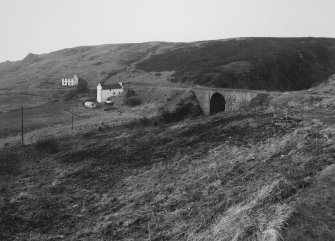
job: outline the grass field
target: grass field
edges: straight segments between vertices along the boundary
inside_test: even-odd
[[[62,123],[71,123],[71,116],[70,109],[73,104],[71,103],[58,103],[56,104],[52,104],[44,105],[39,107],[31,108],[24,108],[24,127],[27,132],[31,130]],[[4,136],[17,133],[21,131],[21,109],[17,109],[10,112],[0,114],[0,136],[4,137]]]
[[[0,114],[2,110],[3,111],[12,109],[17,108],[22,106],[25,107],[29,106],[33,104],[37,105],[40,104],[45,103],[45,98],[42,96],[25,94],[9,93],[0,92]]]
[[[52,104],[44,105],[32,108],[24,108],[24,118],[25,124],[29,127],[35,124],[46,125],[44,124],[52,123],[52,121],[57,122],[57,117],[59,120],[63,120],[65,114],[68,115],[70,109],[73,104],[71,103],[58,103],[56,104]],[[19,108],[9,112],[1,113],[0,123],[2,128],[11,128],[9,129],[21,127],[21,109]]]
[[[136,94],[141,100],[141,105],[134,107],[130,107],[124,104],[124,98],[121,96],[114,100],[115,104],[115,109],[108,111],[103,111],[107,106],[103,104],[99,104],[97,109],[87,109],[83,107],[83,98],[75,98],[71,101],[65,101],[37,106],[24,108],[24,120],[25,142],[28,143],[36,142],[40,137],[53,135],[60,136],[70,133],[72,134],[85,132],[93,128],[118,125],[121,123],[130,122],[135,119],[148,118],[159,115],[160,106],[168,105],[174,108],[175,102],[179,100],[187,90],[183,88],[158,87],[148,87],[134,86],[134,90]],[[16,146],[21,139],[20,135],[21,131],[21,112],[20,108],[16,108],[4,113],[0,113],[0,147],[8,143]],[[74,130],[71,129],[72,121],[72,107],[74,114]],[[89,95],[90,99],[96,96]]]

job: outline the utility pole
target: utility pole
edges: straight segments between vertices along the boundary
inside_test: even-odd
[[[23,107],[21,107],[21,128],[22,132],[21,130],[22,137],[21,135],[22,139],[22,148],[24,145],[24,128],[23,113]]]
[[[72,109],[72,125],[71,130],[73,130],[73,106]]]

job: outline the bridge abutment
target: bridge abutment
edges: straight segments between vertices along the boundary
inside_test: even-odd
[[[210,115],[211,113],[211,100],[212,96],[216,93],[218,93],[223,96],[224,100],[225,100],[224,105],[226,105],[222,109],[225,111],[235,111],[243,107],[247,106],[254,97],[259,93],[264,93],[264,91],[241,90],[221,89],[214,89],[196,88],[198,89],[193,89],[193,91],[203,112],[204,115]]]

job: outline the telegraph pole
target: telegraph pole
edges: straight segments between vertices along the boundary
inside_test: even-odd
[[[22,136],[21,134],[22,139],[22,143],[21,143],[23,148],[24,144],[24,128],[23,113],[23,107],[21,107],[21,132]]]
[[[73,130],[73,106],[72,109],[72,121],[71,130]]]

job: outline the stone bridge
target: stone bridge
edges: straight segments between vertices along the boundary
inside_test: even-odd
[[[153,88],[157,88],[162,89],[166,88],[170,90],[172,89],[181,90],[191,90],[194,94],[201,108],[204,115],[208,115],[219,112],[226,111],[234,111],[239,109],[248,105],[252,99],[256,97],[259,94],[275,95],[279,95],[284,94],[280,92],[260,90],[233,89],[220,88],[202,87],[204,86],[186,86],[185,87],[181,86],[175,87],[168,86],[150,87]],[[127,88],[137,89],[138,88],[143,88],[147,89],[149,85],[144,85],[140,83],[129,83],[129,85]]]
[[[194,88],[192,89],[204,114],[204,115],[208,115],[219,112],[226,111],[232,111],[237,110],[244,106],[247,106],[253,98],[257,96],[257,94],[262,93],[268,93],[265,91],[248,90],[238,89],[229,89],[198,87],[200,88]]]

